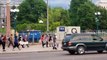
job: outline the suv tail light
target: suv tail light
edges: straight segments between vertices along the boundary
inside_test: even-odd
[[[72,44],[72,42],[68,42],[68,46],[71,46]]]

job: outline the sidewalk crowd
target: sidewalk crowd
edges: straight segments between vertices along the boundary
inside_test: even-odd
[[[28,40],[26,35],[24,36],[15,36],[17,35],[13,36],[13,34],[11,34],[10,37],[6,37],[6,35],[0,35],[0,46],[1,44],[0,50],[2,47],[3,52],[7,51],[9,48],[11,49],[10,47],[12,47],[12,52],[13,51],[14,51],[16,47],[17,47],[19,51],[20,51],[26,47],[29,48],[29,45]],[[56,49],[57,50],[58,45],[59,45],[57,41],[57,36],[56,35],[46,34],[42,34],[40,39],[39,42],[40,44],[41,42],[41,46],[38,47],[41,47],[46,48],[44,47],[48,48],[52,47],[52,49]],[[6,46],[8,48],[6,51]]]
[[[53,49],[57,49],[58,45],[58,42],[55,40],[57,40],[57,36],[56,35],[52,35],[48,34],[50,35],[46,34],[44,34],[40,37],[42,38],[40,39],[42,43],[42,47],[46,46],[47,47],[53,47]]]
[[[10,36],[11,37],[6,37],[6,35],[0,35],[0,45],[2,45],[2,50],[5,51],[7,50],[5,49],[7,45],[8,49],[11,45],[13,47],[13,51],[16,47],[20,50],[21,50],[20,47],[21,45],[23,49],[25,44],[28,48],[29,47],[28,40],[27,42],[27,37],[25,36],[17,36],[16,34],[14,37],[12,33]],[[23,42],[24,42],[24,43],[23,44]]]

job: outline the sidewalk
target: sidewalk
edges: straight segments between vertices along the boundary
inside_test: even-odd
[[[53,50],[52,47],[44,47],[44,48],[40,45],[42,44],[34,44],[33,46],[31,43],[29,48],[25,47],[26,48],[21,48],[21,50],[18,50],[18,48],[15,48],[13,52],[13,50],[12,47],[8,48],[9,47],[6,47],[6,51],[4,53],[2,50],[2,46],[0,49],[0,54],[11,53],[19,53],[32,52],[44,52],[57,51],[61,51],[61,44],[59,44],[59,48],[58,46],[57,50]]]

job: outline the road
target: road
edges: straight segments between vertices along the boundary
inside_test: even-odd
[[[27,53],[23,53],[9,54],[0,54],[0,60],[107,60],[107,52],[100,54],[99,54],[95,52],[91,53],[93,52],[89,53],[87,53],[83,55],[71,55],[66,52],[60,51],[61,52],[56,51],[58,52],[37,52]]]

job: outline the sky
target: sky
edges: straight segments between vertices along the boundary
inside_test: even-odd
[[[69,8],[70,2],[72,0],[48,0],[49,5],[51,7],[61,7],[67,9]],[[96,3],[98,0],[92,0],[92,2]],[[43,0],[46,2],[47,0]]]
[[[70,2],[72,0],[48,0],[49,6],[52,7],[58,7],[69,8]],[[46,2],[47,0],[44,1]]]
[[[57,6],[65,8],[68,8],[70,4],[70,1],[72,0],[50,0],[49,3],[50,1],[50,6],[54,6],[53,7]]]

